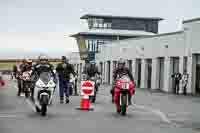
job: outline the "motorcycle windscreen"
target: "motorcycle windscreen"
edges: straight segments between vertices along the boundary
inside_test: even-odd
[[[130,82],[130,79],[128,75],[124,75],[120,77],[120,80],[123,82]]]
[[[39,75],[41,76],[39,77],[42,82],[46,85],[48,84],[48,83],[51,79],[51,73],[47,72],[43,72]]]

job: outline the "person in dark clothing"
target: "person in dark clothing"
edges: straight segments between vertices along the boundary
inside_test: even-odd
[[[74,95],[77,96],[78,96],[77,88],[78,76],[78,69],[76,72],[74,87]]]
[[[86,60],[86,65],[84,69],[83,73],[87,75],[87,79],[91,79],[89,78],[94,77],[96,76],[96,74],[100,75],[100,71],[99,73],[98,68],[95,63],[96,62],[90,62]]]
[[[33,83],[32,84],[31,91],[32,89],[32,93],[33,95],[34,94],[34,90],[36,81],[39,79],[41,73],[46,72],[52,73],[51,74],[53,77],[55,83],[56,81],[56,76],[53,70],[54,70],[54,69],[53,65],[48,62],[48,58],[44,55],[40,55],[38,59],[38,62],[32,66],[32,70],[31,77]],[[34,100],[34,96],[32,95],[32,99]]]
[[[17,77],[16,73],[17,75],[17,66],[15,65],[14,64],[13,69],[12,74],[13,72],[12,76],[16,79],[17,79],[16,75]],[[13,79],[13,78],[12,77],[12,79]]]
[[[31,71],[32,69],[32,60],[28,59],[26,60],[26,64],[22,66],[21,70],[22,76],[23,74],[23,73],[27,71]],[[32,82],[31,84],[31,81],[24,81],[22,78],[22,84],[23,90],[26,90],[26,85],[30,87],[31,89],[31,95],[33,95],[33,88],[31,86]]]
[[[62,63],[59,63],[56,68],[57,74],[58,72],[59,83],[59,87],[60,103],[63,104],[64,99],[64,95],[65,93],[66,101],[65,99],[66,104],[69,103],[69,88],[68,86],[70,78],[70,74],[74,74],[72,75],[75,76],[75,73],[74,68],[72,64],[69,64],[69,60],[64,56],[62,56]]]
[[[23,65],[21,69],[21,71],[22,73],[26,71],[30,71],[32,68],[32,60],[28,59],[26,60],[26,64]]]
[[[174,87],[175,94],[179,95],[177,94],[179,94],[179,90],[180,86],[179,88],[180,82],[180,81],[182,77],[181,73],[177,72],[178,73],[174,73],[172,76],[173,80],[174,78],[175,88]]]
[[[134,79],[132,74],[128,68],[126,67],[125,66],[125,61],[121,58],[118,63],[118,67],[113,71],[113,85],[110,92],[111,92],[112,96],[112,101],[114,104],[114,87],[116,83],[117,78],[123,76],[121,75],[126,75],[127,74],[132,82],[134,83]],[[132,104],[131,101],[132,95],[129,95],[129,104],[131,105]]]
[[[18,86],[18,91],[17,95],[20,96],[23,91],[23,82],[21,78],[22,74],[22,71],[26,64],[26,60],[25,59],[22,61],[22,65],[21,63],[18,68],[16,69],[18,69],[16,73],[17,82]]]

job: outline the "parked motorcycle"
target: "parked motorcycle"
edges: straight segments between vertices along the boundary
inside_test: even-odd
[[[134,89],[134,85],[133,83],[127,75],[124,75],[122,76],[118,79],[117,80],[115,88],[115,91],[119,92],[119,95],[116,96],[117,100],[115,100],[116,108],[118,113],[124,116],[125,114],[126,116],[128,104],[128,98],[130,90],[133,90]]]
[[[48,107],[51,103],[53,97],[53,93],[54,93],[56,86],[56,82],[55,84],[54,79],[51,73],[47,72],[42,72],[44,73],[41,73],[38,80],[35,85],[35,90],[34,94],[35,104],[36,111],[41,113],[42,116],[45,116],[47,112]]]

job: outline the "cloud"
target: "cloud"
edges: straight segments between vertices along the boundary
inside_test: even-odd
[[[67,37],[69,36],[63,36],[66,34],[63,32],[25,32],[27,33],[19,32],[1,32],[0,35],[0,47],[1,57],[7,57],[14,56],[18,57],[24,56],[28,56],[34,53],[34,54],[37,53],[37,54],[42,52],[47,53],[50,55],[55,56],[60,55],[74,51],[74,52],[78,51],[76,44],[76,41],[72,38]]]

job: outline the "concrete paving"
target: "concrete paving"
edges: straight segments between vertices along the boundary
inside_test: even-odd
[[[70,104],[60,104],[58,96],[56,96],[54,102],[53,106],[49,107],[48,113],[47,117],[42,117],[38,114],[34,112],[31,108],[26,102],[24,97],[16,97],[16,82],[12,80],[7,80],[7,84],[4,88],[0,90],[0,133],[30,133],[41,132],[45,133],[66,132],[72,132],[76,133],[80,132],[95,133],[109,132],[118,133],[124,132],[129,133],[150,133],[187,133],[198,132],[198,128],[200,127],[200,109],[199,105],[200,101],[200,98],[196,97],[186,96],[177,96],[169,94],[157,93],[151,93],[150,91],[137,89],[136,95],[133,99],[134,105],[129,107],[127,116],[123,117],[116,114],[114,106],[111,102],[111,100],[109,92],[110,86],[106,85],[102,85],[98,95],[96,104],[91,105],[95,110],[90,112],[76,110],[75,108],[79,106],[80,102],[80,96],[75,96],[71,97]]]

